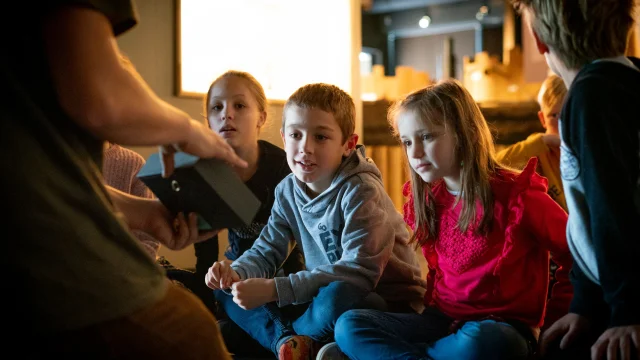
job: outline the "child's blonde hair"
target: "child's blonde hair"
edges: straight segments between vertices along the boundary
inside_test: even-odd
[[[538,102],[541,108],[544,109],[552,108],[559,104],[563,102],[565,97],[567,93],[567,89],[563,80],[558,75],[552,74],[546,78],[541,87],[538,96]]]
[[[542,42],[555,52],[562,63],[569,69],[579,69],[584,65],[598,59],[624,55],[630,31],[634,23],[636,0],[512,0],[513,5],[520,11],[530,10],[532,28]]]
[[[289,98],[285,104],[283,111],[282,129],[285,129],[287,109],[293,106],[310,109],[315,108],[332,114],[336,120],[341,130],[342,136],[342,141],[345,142],[355,131],[355,105],[351,96],[336,86],[322,83],[314,83],[305,85],[296,90]]]
[[[258,80],[250,74],[246,72],[234,70],[229,70],[218,77],[212,82],[206,95],[204,104],[205,110],[205,115],[207,118],[210,111],[209,105],[212,89],[220,82],[225,79],[232,77],[237,77],[246,80],[249,89],[257,103],[259,112],[264,113],[266,118],[267,100],[265,92],[262,86]]]
[[[461,161],[461,191],[458,199],[462,199],[462,208],[458,222],[458,227],[463,233],[471,227],[479,233],[486,233],[490,228],[493,215],[493,196],[490,184],[490,179],[498,169],[504,168],[496,161],[493,138],[485,119],[476,103],[468,91],[456,80],[445,80],[412,93],[395,103],[389,110],[388,119],[396,134],[398,130],[397,118],[401,112],[414,111],[422,121],[445,127],[454,137],[456,161]],[[424,182],[413,169],[409,166],[415,217],[415,230],[411,241],[422,245],[429,240],[435,240],[438,231],[435,205],[431,191],[433,184]],[[477,203],[482,205],[482,216],[478,222]]]

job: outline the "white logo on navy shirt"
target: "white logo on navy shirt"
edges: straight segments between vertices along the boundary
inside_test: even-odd
[[[563,180],[568,181],[575,180],[579,176],[580,172],[580,165],[578,159],[574,154],[570,148],[566,144],[562,132],[561,120],[559,120],[559,129],[561,141],[561,147],[560,164],[561,176]]]

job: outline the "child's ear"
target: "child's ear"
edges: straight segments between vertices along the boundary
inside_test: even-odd
[[[546,123],[546,122],[543,111],[538,111],[538,117],[540,121],[542,126],[546,129],[547,128]]]
[[[545,55],[544,54],[549,52],[549,48],[546,44],[542,42],[536,32],[532,30],[532,34],[533,34],[536,45],[538,50],[541,55]]]
[[[258,127],[261,128],[266,122],[267,117],[267,113],[265,112],[261,112],[260,114],[260,118],[258,122]]]
[[[345,147],[344,149],[343,156],[348,156],[351,154],[352,150],[356,147],[358,140],[358,135],[356,134],[352,134],[347,140],[345,143]]]
[[[282,128],[280,129],[280,133],[283,143],[283,145],[286,145],[285,136]]]

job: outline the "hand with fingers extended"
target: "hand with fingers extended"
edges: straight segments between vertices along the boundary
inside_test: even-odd
[[[232,288],[233,301],[243,309],[248,310],[256,308],[270,302],[276,301],[278,298],[276,285],[273,279],[253,278],[233,283]]]
[[[174,154],[178,151],[180,151],[197,156],[201,158],[217,158],[228,162],[232,166],[245,168],[248,164],[238,156],[230,145],[218,134],[201,123],[192,119],[191,122],[189,140],[179,144],[173,144],[159,147],[162,153],[163,169],[163,176],[168,177],[173,173],[175,165],[174,160]]]
[[[216,262],[209,268],[208,272],[205,277],[205,282],[208,287],[215,290],[218,289],[224,290],[229,288],[235,283],[241,280],[236,271],[231,267],[232,261],[228,260],[224,260]]]
[[[629,326],[622,326],[609,328],[601,335],[591,348],[591,356],[592,360],[599,360],[605,358],[608,360],[635,360],[640,359],[640,325],[631,325]]]
[[[540,353],[543,357],[550,349],[550,345],[560,339],[559,347],[563,350],[567,349],[575,339],[588,332],[590,325],[589,320],[584,316],[573,313],[568,313],[553,324],[541,335],[540,342]]]

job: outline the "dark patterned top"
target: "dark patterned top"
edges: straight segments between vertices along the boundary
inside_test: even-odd
[[[224,254],[230,260],[234,260],[251,247],[268,221],[274,201],[275,188],[281,180],[291,172],[286,160],[286,154],[282,149],[266,141],[259,140],[259,149],[260,153],[257,172],[245,183],[262,204],[252,223],[248,226],[229,229],[228,234],[229,245]],[[218,236],[201,243],[195,244],[196,258],[196,273],[204,276],[210,267],[218,258]],[[302,269],[303,256],[295,249],[283,266],[285,273],[294,272]]]

